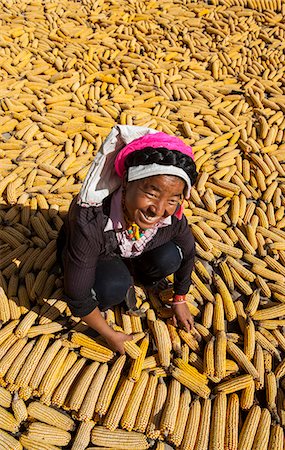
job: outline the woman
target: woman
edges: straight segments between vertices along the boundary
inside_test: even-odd
[[[189,331],[193,325],[193,319],[185,302],[185,296],[189,289],[195,249],[193,237],[182,211],[182,202],[189,197],[191,185],[195,182],[197,176],[191,148],[183,143],[179,138],[145,128],[118,125],[114,128],[97,156],[87,176],[80,194],[72,203],[58,242],[58,249],[63,263],[65,296],[73,314],[80,317],[92,328],[101,334],[114,350],[124,354],[124,341],[132,338],[110,328],[102,316],[100,312],[124,301],[132,291],[133,279],[138,280],[148,287],[154,286],[167,275],[174,273],[174,297],[172,305],[175,320]]]

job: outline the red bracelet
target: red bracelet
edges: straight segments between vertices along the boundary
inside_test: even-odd
[[[175,294],[173,298],[173,302],[172,302],[173,304],[182,303],[182,302],[185,303],[186,301],[186,295],[181,295]]]

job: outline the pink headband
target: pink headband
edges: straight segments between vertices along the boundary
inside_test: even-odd
[[[125,170],[125,160],[128,155],[133,152],[137,150],[141,150],[147,147],[158,148],[166,148],[170,150],[176,150],[190,157],[194,160],[194,155],[191,147],[185,144],[180,138],[161,132],[156,132],[158,133],[149,134],[134,140],[125,146],[118,154],[115,160],[115,170],[119,177],[123,177]]]

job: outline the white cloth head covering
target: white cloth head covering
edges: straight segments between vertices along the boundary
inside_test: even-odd
[[[101,146],[90,168],[79,193],[77,203],[82,206],[86,207],[93,206],[99,206],[107,196],[116,190],[121,184],[121,180],[115,170],[114,164],[117,154],[129,143],[147,134],[152,134],[157,133],[157,131],[146,127],[123,125],[115,125]]]

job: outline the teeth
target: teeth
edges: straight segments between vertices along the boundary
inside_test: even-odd
[[[154,220],[154,218],[150,216],[149,216],[145,213],[143,213],[143,217],[144,216],[146,220],[150,221]]]

